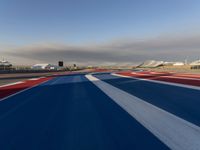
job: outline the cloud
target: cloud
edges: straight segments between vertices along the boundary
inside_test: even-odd
[[[26,62],[28,64],[32,64],[38,62],[42,62],[55,63],[61,59],[67,63],[76,63],[88,65],[90,64],[94,65],[113,64],[136,63],[141,62],[148,59],[152,59],[172,61],[178,61],[186,59],[184,58],[195,59],[199,58],[200,52],[200,35],[196,34],[184,36],[182,35],[176,36],[169,36],[163,35],[158,37],[142,39],[121,39],[105,43],[97,44],[74,45],[64,44],[54,44],[50,43],[30,45],[19,47],[7,49],[6,51],[2,51],[2,54],[13,59],[18,63],[22,62]]]

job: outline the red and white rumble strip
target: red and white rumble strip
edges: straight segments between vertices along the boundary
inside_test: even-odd
[[[22,91],[33,87],[44,82],[49,80],[53,78],[51,77],[41,77],[39,78],[34,78],[22,81],[17,82],[4,85],[0,86],[0,101],[4,100],[7,97]]]
[[[154,82],[160,82],[164,84],[173,84],[189,86],[196,87],[200,87],[200,75],[184,74],[176,73],[160,72],[156,73],[148,72],[132,72],[128,71],[130,72],[119,72],[112,75],[114,75],[124,77],[128,77],[140,80],[144,80]]]

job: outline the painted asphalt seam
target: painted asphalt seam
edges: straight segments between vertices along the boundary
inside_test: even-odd
[[[109,84],[91,75],[86,75],[86,78],[90,81],[100,89],[108,96],[126,111],[146,128],[170,148],[176,150],[199,150],[200,148],[200,127],[197,126],[174,115],[157,107],[134,96]]]
[[[161,81],[149,79],[137,78],[138,77],[127,76],[114,73],[113,73],[110,75],[121,77],[133,79],[144,81],[151,82],[159,84],[163,84],[168,85],[181,87],[186,88],[197,90],[200,90],[200,87],[196,86],[182,84],[169,82],[165,81]]]

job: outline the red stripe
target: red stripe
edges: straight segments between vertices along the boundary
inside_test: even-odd
[[[51,77],[44,77],[46,78],[41,78],[37,80],[28,80],[22,81],[25,83],[21,83],[14,85],[7,86],[5,87],[1,87],[0,90],[0,99],[4,98],[15,93],[20,91],[34,86],[41,83],[49,80],[53,78]]]
[[[140,74],[140,72],[136,73],[137,74],[133,74],[130,72],[122,72],[118,73],[118,74],[126,76],[134,77],[139,78],[152,80],[163,81],[167,82],[183,84],[188,85],[196,86],[200,86],[200,80],[199,81],[195,79],[200,79],[196,76],[198,75],[194,75],[194,78],[192,74],[189,75],[185,74],[176,74],[166,73],[161,75],[157,74],[149,74],[146,72],[145,72],[146,74],[144,75]],[[170,78],[171,75],[173,77],[174,76],[178,78]],[[184,77],[190,78],[192,79],[184,79]],[[168,76],[170,77],[167,77]]]

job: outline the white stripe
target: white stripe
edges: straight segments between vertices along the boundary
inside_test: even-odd
[[[154,72],[150,72],[150,74],[166,74],[166,73]]]
[[[152,76],[152,74],[147,74],[137,73],[133,73],[133,72],[130,74],[134,74],[144,76]]]
[[[20,81],[18,82],[12,83],[0,86],[0,88],[10,86],[20,84],[25,82]]]
[[[134,96],[115,87],[98,79],[91,75],[86,75],[86,79],[87,78],[94,84],[99,88],[126,111],[146,128],[164,143],[170,148],[176,150],[199,150],[200,148],[200,127],[197,126],[163,110]]]
[[[38,77],[40,78],[35,78],[27,79],[31,81],[34,80],[32,81],[37,80],[44,78],[45,77]]]
[[[169,74],[171,72],[150,72],[150,74],[160,75],[159,74],[161,75],[164,74]]]
[[[161,81],[148,79],[144,79],[135,77],[122,75],[118,74],[112,73],[112,75],[120,77],[129,78],[130,78],[143,81],[151,82],[159,84],[164,84],[168,85],[181,87],[186,88],[197,90],[200,90],[200,87],[196,86],[182,84],[169,82],[165,81]]]
[[[34,78],[30,79],[27,79],[31,81],[38,80],[38,78]]]
[[[33,86],[20,91],[10,95],[1,99],[0,98],[0,102],[5,100],[16,95],[24,92],[36,87],[49,81],[49,80],[42,82],[37,84]]]

